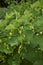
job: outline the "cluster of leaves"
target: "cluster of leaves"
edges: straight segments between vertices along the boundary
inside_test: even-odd
[[[42,65],[43,63],[43,0],[16,0],[18,1],[14,0],[6,0],[4,1],[11,4],[6,8],[0,8],[0,65]]]

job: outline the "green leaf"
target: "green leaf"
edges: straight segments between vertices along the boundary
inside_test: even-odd
[[[43,63],[43,61],[41,60],[37,61],[32,65],[42,65]]]

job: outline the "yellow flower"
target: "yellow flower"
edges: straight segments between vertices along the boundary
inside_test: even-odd
[[[40,32],[41,35],[43,32]]]
[[[12,36],[12,32],[10,32],[9,35]]]

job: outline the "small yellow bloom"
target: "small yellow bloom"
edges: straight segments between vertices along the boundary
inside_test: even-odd
[[[41,35],[43,32],[40,32]]]
[[[12,32],[10,32],[9,35],[12,36]]]
[[[38,36],[39,36],[39,33],[35,34]]]

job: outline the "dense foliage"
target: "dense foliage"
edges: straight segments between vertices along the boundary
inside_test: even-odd
[[[1,0],[0,3],[0,65],[43,65],[43,0]]]

